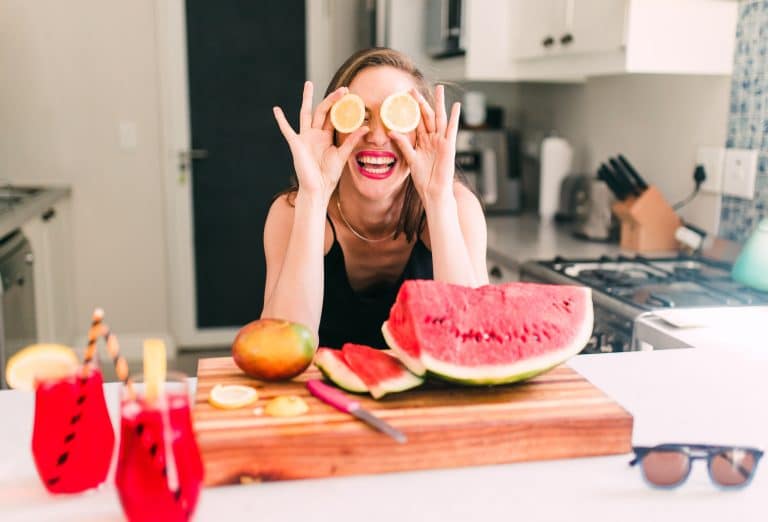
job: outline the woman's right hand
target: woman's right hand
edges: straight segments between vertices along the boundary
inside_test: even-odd
[[[323,197],[323,202],[327,203],[337,184],[349,155],[362,136],[369,130],[365,125],[348,136],[338,148],[334,143],[334,131],[329,115],[331,106],[349,91],[347,87],[341,87],[326,97],[312,113],[313,83],[307,80],[304,85],[303,97],[300,112],[300,123],[299,134],[289,124],[280,106],[272,108],[281,132],[287,141],[292,154],[299,185],[299,190],[311,196]]]

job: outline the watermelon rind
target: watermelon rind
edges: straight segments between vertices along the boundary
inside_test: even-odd
[[[344,361],[340,360],[341,356],[341,351],[328,348],[319,348],[315,357],[314,363],[324,376],[327,379],[346,391],[357,393],[365,393],[370,390],[360,378]]]
[[[426,368],[421,360],[413,357],[404,351],[395,340],[393,335],[389,330],[388,321],[385,321],[382,326],[381,330],[386,343],[398,358],[412,374],[419,377],[423,377],[426,372]]]
[[[531,378],[547,371],[561,364],[579,353],[589,341],[592,335],[594,315],[592,306],[588,306],[585,311],[585,316],[571,342],[561,349],[506,365],[460,366],[437,360],[422,352],[421,356],[422,362],[428,372],[442,379],[469,385],[491,385],[511,383]]]
[[[423,378],[417,376],[404,369],[403,374],[398,378],[383,380],[379,384],[370,386],[369,391],[374,399],[379,399],[389,393],[401,392],[418,387],[424,382]]]

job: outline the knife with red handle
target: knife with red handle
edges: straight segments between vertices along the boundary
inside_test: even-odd
[[[307,381],[306,386],[311,394],[326,403],[343,412],[348,413],[365,422],[374,428],[388,435],[398,442],[403,443],[407,442],[407,436],[387,423],[361,407],[359,402],[349,397],[345,394],[337,389],[327,385],[321,381],[316,379]]]

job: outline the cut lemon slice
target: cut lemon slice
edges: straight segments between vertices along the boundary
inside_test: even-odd
[[[308,406],[304,400],[297,396],[292,395],[290,396],[277,396],[268,402],[263,412],[271,416],[282,417],[297,416],[305,413],[309,410]]]
[[[390,95],[383,102],[380,109],[380,116],[382,121],[387,128],[395,132],[406,133],[413,131],[417,128],[421,116],[419,104],[408,92],[404,91]]]
[[[153,403],[163,392],[163,388],[166,377],[166,348],[164,342],[160,339],[145,339],[143,345],[143,366],[145,390],[145,397],[148,402]]]
[[[35,344],[26,347],[13,355],[8,361],[6,369],[6,382],[10,388],[25,390],[34,390],[35,379],[54,379],[61,378],[74,373],[78,366],[78,359],[73,349],[67,346],[58,344]]]
[[[363,100],[357,95],[349,93],[340,98],[332,107],[330,113],[330,120],[335,129],[339,132],[347,134],[353,132],[361,126],[364,120],[365,114],[365,108]]]
[[[208,401],[212,406],[223,409],[235,409],[244,407],[250,405],[258,399],[258,392],[253,388],[248,386],[238,385],[215,385],[209,394]]]

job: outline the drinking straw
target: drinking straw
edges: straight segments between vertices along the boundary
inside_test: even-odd
[[[119,344],[116,335],[112,333],[108,325],[103,322],[104,312],[102,308],[96,308],[93,313],[92,320],[88,335],[88,343],[84,357],[83,370],[83,377],[87,377],[87,366],[92,363],[94,357],[96,352],[96,345],[99,337],[103,337],[105,341],[108,353],[113,362],[118,379],[122,382],[127,389],[129,399],[133,399],[135,395],[127,363],[124,357],[120,355]]]

